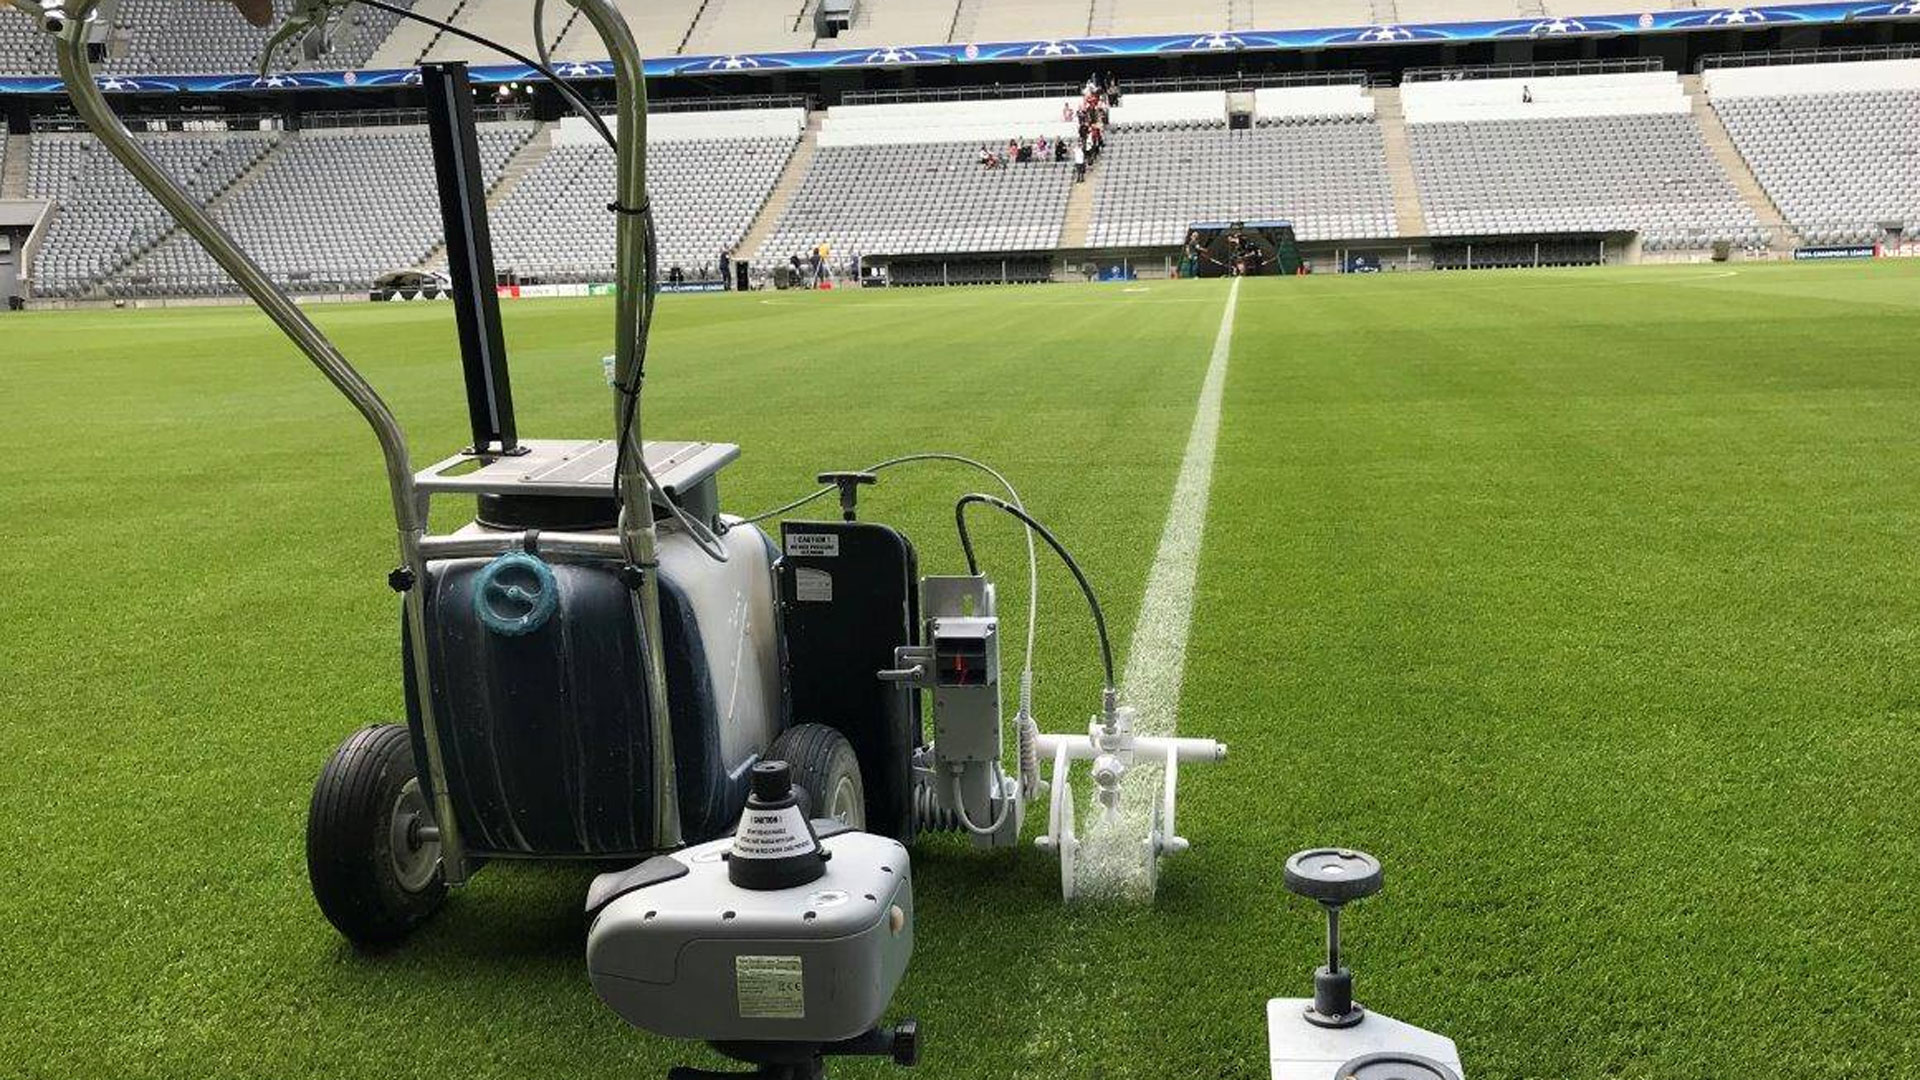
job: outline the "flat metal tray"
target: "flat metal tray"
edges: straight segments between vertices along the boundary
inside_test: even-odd
[[[521,442],[527,453],[509,456],[457,454],[416,473],[416,487],[423,493],[452,493],[602,497],[612,494],[616,444],[611,440],[528,440]],[[648,441],[643,444],[646,464],[672,497],[698,486],[740,456],[736,444],[680,441]]]

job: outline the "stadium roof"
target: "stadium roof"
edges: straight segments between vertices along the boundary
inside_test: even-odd
[[[1448,44],[1834,25],[1876,20],[1920,20],[1920,0],[1852,2],[1642,11],[1619,14],[1260,31],[1221,31],[1151,36],[889,46],[876,48],[664,57],[645,62],[649,78],[690,75],[751,74],[1063,60],[1298,51],[1334,47]],[[401,88],[419,82],[414,68],[336,72],[289,72],[260,77],[250,74],[204,75],[126,75],[101,78],[108,92],[142,93]],[[62,94],[57,75],[0,78],[0,94]],[[477,66],[471,71],[475,83],[495,85],[538,79],[537,73],[522,65]],[[563,77],[600,80],[613,74],[608,62],[576,61],[556,64]]]

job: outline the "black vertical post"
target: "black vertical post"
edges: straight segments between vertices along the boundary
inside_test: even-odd
[[[477,454],[512,454],[526,452],[518,445],[501,320],[471,86],[464,62],[423,64],[421,71],[428,104],[428,121],[446,241],[449,269],[473,438],[470,452]]]

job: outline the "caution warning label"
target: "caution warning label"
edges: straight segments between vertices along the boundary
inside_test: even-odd
[[[774,810],[747,809],[740,822],[731,851],[732,859],[778,859],[810,854],[815,848],[815,842],[798,805]]]
[[[790,556],[837,557],[840,553],[840,538],[838,534],[828,533],[805,533],[795,532],[787,535],[785,539],[785,553]]]

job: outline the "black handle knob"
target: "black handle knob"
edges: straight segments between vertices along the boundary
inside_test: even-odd
[[[817,475],[816,482],[838,487],[840,504],[843,520],[855,521],[859,487],[873,485],[879,481],[877,475],[871,472],[849,471],[824,472]]]
[[[1323,848],[1298,852],[1287,859],[1283,869],[1283,881],[1288,891],[1323,904],[1337,905],[1370,896],[1380,891],[1384,884],[1384,872],[1379,860],[1364,852],[1349,849]]]
[[[901,1022],[893,1029],[892,1061],[900,1067],[914,1067],[919,1064],[920,1052],[917,1020],[908,1019]]]
[[[790,765],[786,762],[778,760],[767,760],[755,764],[750,771],[750,793],[763,803],[774,803],[784,800],[793,793]]]

